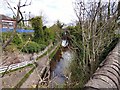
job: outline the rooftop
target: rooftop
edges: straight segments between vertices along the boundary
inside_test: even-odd
[[[2,14],[0,14],[0,18],[3,20],[15,21],[13,20],[16,20],[12,18],[4,15]]]

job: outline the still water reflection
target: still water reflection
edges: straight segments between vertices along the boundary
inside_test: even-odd
[[[52,79],[51,87],[56,87],[56,85],[61,86],[59,85],[63,85],[68,78],[66,77],[68,77],[70,73],[69,66],[71,62],[73,59],[73,55],[72,51],[67,49],[68,50],[62,51],[63,50],[58,50],[58,51],[55,56],[51,63],[51,81]]]

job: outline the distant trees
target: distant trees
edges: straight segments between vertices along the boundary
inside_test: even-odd
[[[64,24],[65,23],[61,23],[58,19],[57,21],[56,24],[61,30],[63,28]]]
[[[57,41],[59,39],[60,40],[61,39],[61,35],[63,24],[59,21],[57,21],[54,25],[49,28],[48,27],[43,25],[44,20],[43,22],[43,16],[37,16],[33,18],[30,20],[30,21],[33,28],[35,32],[34,31],[34,36],[33,41],[38,42],[36,43],[48,45],[48,43]]]
[[[51,37],[52,38],[56,39],[56,41],[61,39],[63,30],[62,31],[63,24],[59,21],[58,21],[48,29],[50,29],[49,33],[50,32],[52,34]]]

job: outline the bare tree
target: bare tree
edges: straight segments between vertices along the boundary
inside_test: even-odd
[[[120,0],[119,0],[118,5],[118,16],[120,16]]]
[[[93,71],[94,73],[94,69],[98,62],[99,62],[98,58],[107,46],[111,43],[115,33],[114,32],[116,28],[116,17],[117,19],[116,12],[116,7],[113,6],[116,6],[116,3],[109,0],[109,2],[102,2],[102,0],[100,0],[97,2],[94,0],[94,2],[85,3],[84,0],[76,0],[75,4],[74,2],[74,7],[75,13],[78,19],[79,26],[82,27],[78,30],[82,32],[82,41],[78,41],[75,43],[79,45],[76,45],[83,50],[82,66],[85,67],[84,69],[84,71],[86,67],[87,69],[88,67],[92,75]],[[111,7],[112,5],[112,9]],[[82,44],[82,48],[81,46]]]
[[[25,2],[22,6],[21,4],[21,0],[19,0],[17,7],[17,8],[14,7],[14,9],[11,7],[10,3],[6,0],[6,4],[7,3],[9,7],[13,12],[16,17],[16,21],[14,29],[11,36],[10,36],[9,40],[8,40],[2,45],[2,49],[5,49],[7,47],[14,37],[16,33],[17,25],[23,20],[23,16],[20,9],[23,7],[30,5],[31,5],[31,1],[28,5],[27,2],[27,0]],[[14,10],[15,9],[17,10],[17,14],[15,14]]]
[[[17,14],[15,14],[15,13],[9,2],[6,0],[6,4],[7,3],[9,7],[13,12],[16,17],[16,21],[14,29],[9,39],[2,45],[2,49],[5,49],[10,43],[13,39],[16,34],[17,26],[23,19],[23,16],[20,10],[21,8],[27,6],[31,4],[31,2],[28,4],[26,4],[27,2],[27,0],[24,2],[26,3],[22,5],[21,4],[21,0],[19,0],[17,7],[16,9],[15,7],[13,8],[17,10]],[[10,65],[9,65],[5,72],[2,74],[2,78],[4,76],[9,68]]]

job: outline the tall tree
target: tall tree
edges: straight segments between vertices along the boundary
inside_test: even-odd
[[[116,15],[114,14],[113,13],[111,17],[110,15],[111,11],[109,10],[111,9],[110,5],[112,5],[112,2],[109,0],[109,2],[107,3],[102,2],[102,0],[91,2],[87,3],[83,1],[85,0],[76,0],[75,4],[74,2],[74,7],[75,13],[78,19],[78,24],[80,28],[76,29],[72,29],[74,30],[74,33],[70,33],[71,38],[74,49],[75,47],[75,52],[77,52],[76,56],[77,54],[76,61],[75,59],[77,65],[80,65],[75,68],[76,72],[79,66],[80,74],[80,76],[78,73],[78,77],[75,73],[72,75],[76,75],[77,79],[79,78],[82,79],[83,77],[87,77],[91,74],[92,75],[95,70],[97,66],[102,60],[99,58],[105,49],[105,47],[108,47],[112,41],[114,37],[114,32],[116,29],[116,24],[115,19],[116,21]],[[76,35],[73,35],[77,33],[81,33],[82,39]],[[78,34],[79,36],[81,35],[79,34]],[[78,54],[79,52],[79,56]],[[82,70],[81,68],[82,66]],[[109,28],[111,29],[108,29]]]
[[[34,28],[35,32],[34,30],[34,41],[38,43],[39,43],[41,42],[39,41],[44,39],[43,27],[42,16],[37,16],[35,17],[30,20],[33,28]]]

